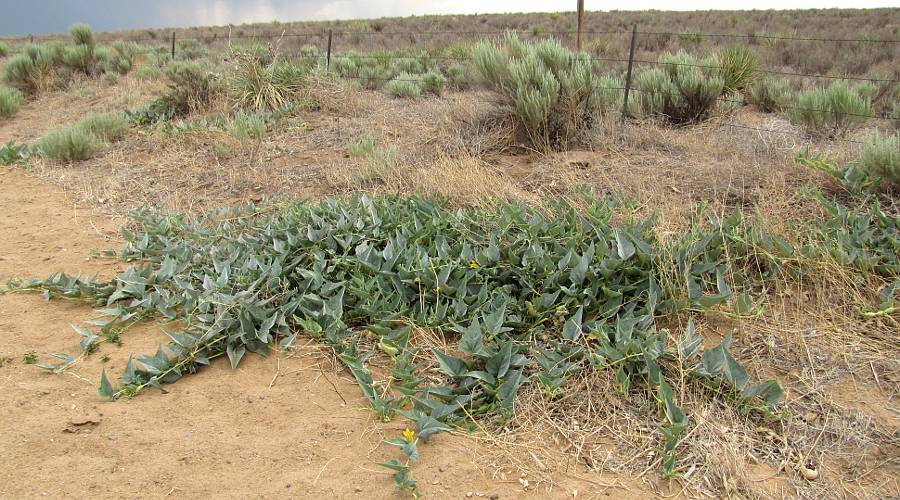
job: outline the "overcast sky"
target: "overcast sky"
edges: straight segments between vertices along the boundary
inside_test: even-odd
[[[75,22],[86,22],[98,31],[138,28],[236,24],[254,22],[339,19],[436,14],[572,11],[577,0],[248,0],[0,0],[0,35],[40,34],[62,32]],[[835,8],[900,7],[900,0],[764,0],[739,2],[734,0],[691,0],[676,2],[657,0],[631,0],[627,4],[586,0],[587,10],[601,10],[616,7],[631,10],[655,9],[666,10]]]

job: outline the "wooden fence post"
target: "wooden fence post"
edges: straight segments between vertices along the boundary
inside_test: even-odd
[[[174,30],[171,35],[171,57],[173,61],[175,60],[176,40],[176,35]]]
[[[581,51],[583,47],[583,29],[584,7],[584,0],[577,0],[577,39],[576,43],[577,51]]]
[[[332,40],[333,30],[329,28],[328,35],[327,43],[326,62],[326,74],[330,69],[331,56],[332,48]]]
[[[621,119],[624,122],[627,116],[627,110],[632,78],[632,72],[634,57],[636,38],[637,30],[636,23],[633,27],[631,39],[629,57],[624,94],[623,105]]]

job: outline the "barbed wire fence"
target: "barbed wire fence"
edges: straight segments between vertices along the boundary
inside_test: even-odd
[[[341,39],[347,37],[390,37],[417,40],[445,36],[456,42],[471,42],[464,37],[488,38],[504,36],[508,33],[531,38],[567,37],[572,35],[572,31],[546,30],[537,33],[533,30],[513,29],[493,30],[381,31],[329,30],[294,33],[286,31],[248,34],[231,32],[179,37],[173,30],[167,40],[159,36],[147,37],[97,37],[98,44],[124,41],[142,44],[157,44],[157,47],[145,47],[139,52],[160,54],[164,47],[172,61],[177,58],[179,50],[190,50],[191,44],[242,43],[271,43],[288,39],[298,40],[321,51],[321,55],[294,55],[294,59],[314,59],[335,77],[363,82],[382,81],[399,81],[416,82],[420,80],[344,74],[330,71],[332,61],[339,58],[393,60],[420,60],[422,56],[397,53],[342,53],[337,50]],[[690,37],[744,40],[752,39],[785,42],[811,42],[841,44],[862,44],[866,46],[886,44],[900,48],[900,39],[858,38],[796,37],[776,35],[691,32],[640,31],[635,24],[631,30],[583,31],[586,36],[629,36],[629,56],[608,57],[590,56],[591,61],[602,63],[618,63],[627,67],[625,85],[621,87],[600,87],[600,90],[623,92],[622,119],[626,118],[629,97],[634,93],[652,93],[663,94],[665,92],[634,88],[631,76],[636,65],[681,66],[702,69],[721,69],[717,66],[691,63],[670,62],[635,58],[635,46],[639,37],[654,36],[686,38]],[[900,84],[900,79],[867,77],[850,75],[819,74],[774,68],[760,67],[755,71],[764,75],[825,80],[843,80],[891,85]],[[900,122],[900,116],[855,113],[782,105],[781,109],[801,111],[838,114],[869,120]],[[774,133],[807,138],[804,134],[782,130],[766,129],[729,122],[719,122],[720,125],[763,133]],[[69,40],[67,35],[58,36],[7,38],[7,42],[31,43]],[[433,62],[456,63],[472,62],[470,57],[429,54],[426,59]],[[717,99],[722,103],[741,105],[744,101],[723,96]],[[831,139],[861,145],[861,141],[842,138]]]

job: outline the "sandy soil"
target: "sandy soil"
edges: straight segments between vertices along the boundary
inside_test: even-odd
[[[402,420],[382,425],[374,422],[357,387],[342,372],[334,370],[326,354],[316,347],[301,348],[291,356],[248,357],[235,372],[220,362],[167,388],[168,393],[148,392],[130,400],[103,402],[95,392],[100,369],[118,374],[130,354],[151,352],[164,337],[158,324],[143,324],[126,333],[123,347],[108,345],[60,376],[23,363],[23,354],[34,350],[41,362],[51,360],[49,352],[78,353],[78,337],[68,325],[92,318],[91,307],[78,303],[56,302],[48,305],[39,295],[0,295],[0,331],[4,335],[0,357],[0,498],[51,497],[256,497],[395,498],[403,496],[375,462],[395,457],[397,450],[380,442],[402,430]],[[58,270],[108,274],[118,269],[120,263],[88,258],[90,250],[117,246],[115,232],[118,221],[70,204],[60,189],[4,167],[0,178],[0,281],[13,276],[43,276]],[[496,451],[461,435],[438,435],[422,448],[423,461],[413,471],[428,498],[499,498],[517,498],[526,494],[517,472],[491,468],[483,456]],[[645,497],[650,493],[631,481],[606,474],[577,477],[573,475],[536,486],[532,476],[527,494],[536,497],[589,497]]]

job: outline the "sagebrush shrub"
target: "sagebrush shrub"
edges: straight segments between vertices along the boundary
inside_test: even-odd
[[[75,24],[70,27],[69,32],[73,42],[75,45],[86,46],[92,49],[97,45],[91,28],[85,24]]]
[[[247,113],[240,111],[234,115],[227,127],[229,132],[244,145],[251,141],[261,141],[267,130],[267,124],[266,117],[258,112],[254,113]]]
[[[62,64],[65,50],[64,46],[60,43],[51,42],[46,44],[26,46],[22,52],[8,60],[3,68],[3,81],[29,94],[35,94],[48,89],[52,86],[55,78],[55,67]]]
[[[206,66],[195,62],[175,62],[166,67],[165,73],[168,80],[168,89],[162,98],[175,115],[185,115],[193,111],[205,108],[209,104],[213,91],[213,76],[208,70]]]
[[[122,113],[94,113],[89,115],[79,122],[76,126],[82,130],[104,141],[110,142],[119,140],[124,136],[130,126],[126,116]]]
[[[11,48],[8,44],[4,42],[0,42],[0,57],[5,57],[11,53],[12,52]]]
[[[447,84],[447,79],[439,72],[433,70],[426,73],[421,76],[421,88],[423,93],[430,93],[438,96],[442,94]]]
[[[0,118],[9,118],[16,114],[24,100],[22,93],[18,89],[0,85]]]
[[[895,188],[900,188],[900,134],[894,133],[883,137],[877,131],[866,139],[856,163],[868,173]]]
[[[600,114],[598,80],[594,75],[592,62],[588,54],[574,54],[555,40],[524,42],[510,32],[503,40],[496,42],[481,41],[474,48],[474,66],[484,85],[498,95],[505,108],[514,118],[532,145],[544,150],[560,149],[579,139],[597,123]]]
[[[793,99],[793,91],[789,80],[781,78],[764,78],[756,81],[749,87],[748,98],[749,102],[755,106],[761,111],[768,113],[778,112],[789,106]]]
[[[725,92],[725,82],[714,58],[698,58],[683,51],[676,54],[664,54],[659,58],[660,68],[650,68],[637,72],[634,79],[635,99],[634,105],[629,104],[630,112],[646,116],[659,116],[674,124],[688,124],[702,121],[709,118],[719,99]]]
[[[858,85],[852,86],[845,80],[836,80],[829,87],[804,90],[799,93],[786,111],[786,115],[791,122],[800,126],[810,135],[829,138],[842,137],[864,125],[867,119],[872,113],[872,104],[867,87]]]
[[[408,73],[399,73],[396,77],[388,82],[387,87],[388,92],[393,96],[398,97],[410,98],[419,97],[422,93],[422,79],[417,75],[412,75]]]
[[[37,144],[37,148],[41,155],[49,159],[61,162],[72,162],[88,159],[102,149],[102,141],[92,134],[76,126],[52,131],[44,135]]]
[[[66,48],[63,54],[63,64],[74,71],[86,74],[92,74],[94,66],[94,48],[87,45],[74,45]]]
[[[38,142],[37,149],[43,157],[62,162],[71,162],[84,160],[90,158],[103,149],[106,143],[121,140],[130,126],[127,117],[122,113],[95,113],[89,115],[74,125],[46,133]]]

